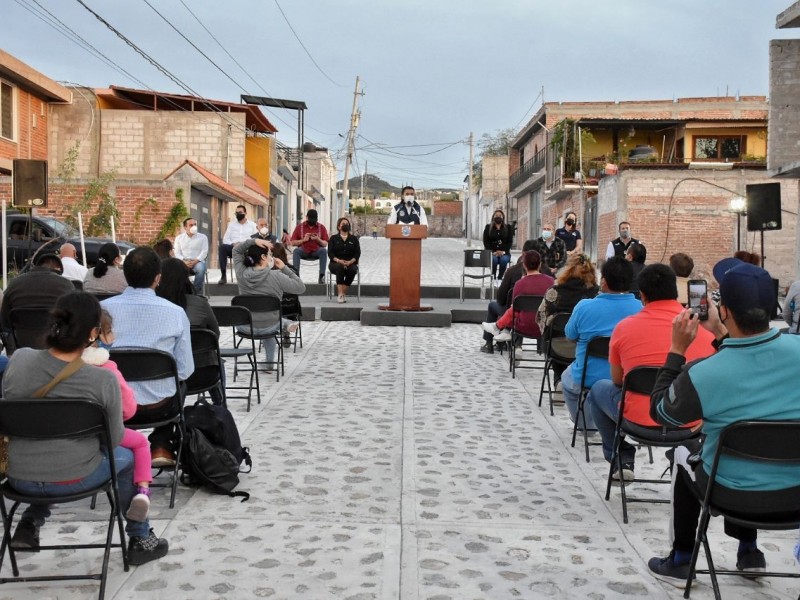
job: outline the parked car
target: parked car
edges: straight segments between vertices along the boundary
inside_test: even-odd
[[[78,253],[78,260],[82,262],[82,250],[78,231],[63,222],[48,216],[33,216],[17,211],[8,211],[6,216],[7,224],[7,254],[6,261],[10,270],[24,270],[32,256],[38,253],[57,253],[62,243],[69,242],[75,245]],[[84,243],[89,267],[93,267],[97,261],[99,248],[104,244],[111,241],[111,238],[93,237],[84,237]],[[136,246],[126,241],[117,240],[116,243],[123,255]]]

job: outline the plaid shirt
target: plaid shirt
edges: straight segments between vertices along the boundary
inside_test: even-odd
[[[566,262],[567,256],[566,247],[562,239],[556,238],[552,238],[552,242],[549,247],[541,237],[535,241],[534,249],[541,255],[543,264],[549,268],[555,270],[563,266]]]

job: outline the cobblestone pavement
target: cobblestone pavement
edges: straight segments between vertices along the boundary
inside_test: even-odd
[[[570,448],[571,425],[562,405],[551,418],[547,406],[537,407],[541,372],[527,369],[512,381],[505,356],[480,354],[481,333],[478,325],[457,324],[447,329],[361,327],[357,322],[316,322],[303,324],[303,349],[287,355],[286,376],[278,383],[262,374],[263,396],[248,414],[241,399],[229,404],[254,459],[253,472],[242,476],[240,488],[253,494],[248,502],[180,487],[176,507],[170,510],[164,489],[153,495],[152,523],[158,533],[168,538],[172,549],[165,559],[123,572],[118,553],[112,556],[107,598],[426,600],[577,598],[680,598],[682,592],[649,576],[646,560],[667,550],[668,505],[630,505],[630,524],[623,525],[617,486],[608,503],[604,499],[607,466],[598,447],[591,447],[592,463],[585,463],[582,448]],[[92,512],[87,506],[58,508],[42,532],[42,542],[103,537],[104,504]],[[90,599],[98,595],[95,583],[52,583],[0,585],[0,599]],[[100,564],[95,551],[19,554],[20,569],[28,576],[62,568],[72,572]],[[751,581],[736,577],[723,579],[723,597],[765,600],[797,598],[798,584],[778,579]],[[771,568],[795,570],[791,551],[797,532],[763,532],[760,544]],[[431,278],[459,273],[463,242],[435,240],[443,245],[436,265],[425,266]],[[733,567],[737,543],[725,538],[718,518],[710,529],[717,564]],[[638,475],[658,477],[666,465],[658,448],[652,466],[641,451],[636,466]],[[629,493],[666,495],[666,487],[633,484]],[[701,576],[692,598],[713,598],[708,578]],[[377,273],[383,259],[373,261]]]

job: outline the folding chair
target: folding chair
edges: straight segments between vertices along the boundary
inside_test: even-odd
[[[303,348],[302,335],[302,307],[300,301],[299,296],[292,294],[284,294],[281,301],[283,317],[297,322],[298,326],[294,333],[290,334],[286,334],[293,348],[293,353],[296,353],[298,341],[301,349]]]
[[[728,521],[737,525],[762,530],[786,530],[797,529],[800,525],[800,508],[797,504],[795,495],[787,512],[779,512],[774,497],[783,490],[751,491],[753,513],[746,513],[726,507],[720,488],[725,487],[717,481],[717,474],[721,458],[746,460],[768,465],[800,466],[800,446],[797,442],[800,435],[800,421],[740,421],[727,426],[721,433],[705,491],[697,490],[702,499],[702,505],[695,543],[684,593],[684,598],[689,598],[694,574],[710,574],[716,600],[721,599],[717,575],[733,575],[742,576],[743,572],[738,570],[719,570],[714,566],[707,535],[707,530],[711,516],[722,516]],[[757,577],[777,577],[800,578],[800,571],[788,572],[759,572]],[[708,564],[708,570],[695,569],[702,543]],[[782,479],[781,483],[789,483],[788,488],[800,488],[800,480]],[[766,512],[765,507],[772,507],[775,512]]]
[[[512,379],[515,378],[517,368],[527,368],[534,369],[543,368],[546,361],[540,356],[541,346],[541,336],[533,337],[519,330],[518,325],[521,314],[526,313],[536,314],[544,298],[540,295],[519,295],[512,301],[512,321],[509,360],[510,360],[509,369],[512,373]],[[517,358],[517,352],[526,348],[530,351],[534,350],[532,343],[525,346],[525,340],[535,340],[536,358]],[[528,366],[523,363],[534,363]]]
[[[83,282],[79,280],[73,279],[71,280],[70,280],[77,292],[78,291],[83,291]]]
[[[186,386],[185,397],[196,395],[203,395],[215,389],[220,389],[223,405],[227,406],[222,374],[222,365],[217,334],[212,330],[191,327],[190,331],[192,351],[195,367],[194,371],[185,382]]]
[[[183,413],[184,395],[184,388],[179,379],[177,367],[174,357],[170,354],[159,350],[128,348],[113,348],[110,353],[110,359],[114,361],[127,383],[138,382],[151,382],[159,380],[172,379],[176,390],[175,394],[169,398],[165,405],[157,410],[153,409],[140,408],[133,417],[125,423],[127,427],[138,430],[154,428],[173,424],[178,436],[175,467],[162,467],[173,472],[169,483],[152,483],[150,487],[171,487],[170,503],[168,507],[173,508],[177,489],[184,438],[184,417]]]
[[[565,337],[565,327],[572,313],[561,312],[553,315],[543,334],[543,351],[545,359],[544,371],[540,390],[539,407],[541,407],[546,383],[550,409],[550,415],[554,417],[554,407],[553,396],[556,383],[555,376],[551,386],[550,372],[555,364],[565,368],[575,360],[575,343]]]
[[[50,313],[51,307],[24,307],[22,308],[14,308],[10,311],[9,316],[11,331],[11,347],[6,350],[10,357],[17,348],[28,347],[38,349],[47,349],[46,338],[50,331],[53,321]]]
[[[108,457],[111,474],[110,479],[95,487],[69,495],[45,498],[18,493],[6,479],[0,486],[0,511],[3,523],[3,537],[0,546],[0,571],[7,550],[14,577],[0,577],[0,583],[73,580],[100,580],[99,599],[104,599],[111,548],[120,548],[125,572],[129,570],[126,543],[122,519],[119,492],[114,454],[110,452]],[[99,492],[105,492],[109,503],[109,514],[105,543],[57,545],[40,546],[38,550],[56,550],[104,548],[101,572],[78,575],[20,576],[15,551],[10,544],[14,516],[20,504],[69,503],[92,497]],[[29,399],[3,400],[0,404],[0,434],[12,438],[43,442],[58,439],[100,438],[101,446],[112,449],[109,421],[102,407],[89,399],[55,399]],[[115,520],[118,530],[120,543],[113,542]],[[6,505],[6,500],[11,503],[10,509]]]
[[[579,419],[583,420],[583,434],[586,458],[586,462],[590,462],[589,449],[589,445],[602,445],[598,442],[589,443],[586,424],[585,407],[585,402],[590,389],[585,386],[586,375],[589,358],[595,358],[608,360],[609,352],[610,336],[598,336],[588,341],[584,358],[582,375],[580,385],[580,391],[577,411],[574,424],[571,445],[574,449],[576,439]]]
[[[256,351],[254,338],[250,337],[250,348],[240,345],[232,347],[220,347],[220,354],[223,359],[228,358],[234,358],[234,371],[233,382],[235,383],[240,369],[238,360],[243,357],[247,358],[249,365],[250,377],[248,386],[241,386],[231,385],[231,381],[226,381],[226,390],[247,390],[247,411],[250,411],[252,394],[255,382],[256,399],[260,405],[260,386],[256,363]],[[236,340],[236,326],[252,329],[252,320],[250,312],[247,308],[239,306],[212,306],[212,310],[220,327],[232,326],[232,339]],[[229,396],[226,392],[226,398],[234,398]],[[236,398],[244,398],[244,396],[236,396]]]
[[[335,275],[328,270],[327,274],[328,288],[328,299],[331,300],[336,291],[336,284]],[[360,303],[360,294],[361,290],[360,279],[360,269],[357,269],[355,278],[355,282],[357,287],[357,299]]]
[[[274,338],[277,345],[277,352],[276,361],[272,362],[262,361],[262,364],[273,364],[277,375],[276,380],[280,382],[280,376],[284,374],[284,355],[282,341],[282,299],[266,295],[255,296],[239,295],[232,298],[231,306],[242,306],[248,309],[251,315],[261,313],[277,313],[278,317],[277,321],[278,325],[277,330],[271,333],[260,335],[252,333],[253,329],[247,329],[239,327],[235,328],[235,347],[239,345],[243,339],[264,340]],[[260,362],[254,356],[256,365]]]
[[[622,441],[626,438],[641,445],[646,445],[650,454],[650,462],[652,463],[652,447],[675,447],[700,436],[700,430],[694,431],[687,428],[648,427],[635,424],[624,418],[627,391],[651,396],[660,366],[640,366],[631,370],[624,376],[611,463],[610,461],[605,499],[609,501],[614,472],[620,473],[620,490],[624,524],[628,523],[627,503],[646,503],[669,504],[669,498],[632,498],[627,496],[626,489],[627,485],[622,476],[622,462],[620,451]],[[637,484],[671,484],[671,479],[646,479],[636,478]]]
[[[104,293],[95,292],[91,293],[96,297],[98,301],[103,302],[101,301],[120,295],[117,293]]]
[[[464,252],[464,261],[461,278],[460,297],[460,301],[464,302],[464,297],[465,281],[467,278],[480,280],[481,286],[481,298],[483,298],[484,292],[484,280],[489,279],[490,300],[494,298],[494,287],[492,283],[492,251],[489,249],[466,249]],[[481,268],[480,274],[467,272],[467,269],[476,269]]]

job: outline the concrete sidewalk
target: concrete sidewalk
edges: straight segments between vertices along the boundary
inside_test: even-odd
[[[647,572],[647,559],[667,552],[668,505],[629,505],[630,523],[623,526],[617,486],[608,503],[604,499],[607,467],[599,448],[591,447],[592,463],[585,463],[583,448],[570,448],[571,425],[563,406],[551,418],[546,404],[538,408],[541,371],[524,370],[512,381],[505,356],[480,354],[481,327],[460,323],[444,329],[361,327],[357,322],[304,322],[302,351],[286,354],[286,374],[279,383],[262,373],[262,399],[248,414],[243,399],[229,402],[254,461],[253,473],[241,476],[240,489],[252,493],[248,503],[180,486],[176,507],[170,511],[164,489],[153,495],[152,523],[158,533],[170,539],[170,553],[165,559],[123,572],[118,552],[112,556],[107,598],[391,600],[396,599],[680,598],[682,592],[656,580]],[[105,517],[102,502],[96,511],[71,506],[59,507],[41,532],[42,543],[102,537]],[[456,240],[426,240],[423,273],[430,283],[458,285],[464,242]],[[97,584],[60,582],[51,584],[12,583],[0,586],[0,599],[96,598]],[[20,569],[28,576],[59,569],[74,572],[100,564],[97,551],[19,554]],[[721,580],[724,598],[796,599],[800,585],[787,580],[752,581],[730,576]],[[763,532],[760,545],[771,569],[796,570],[791,552],[798,532]],[[362,276],[375,282],[388,281],[388,246],[383,239],[363,241]],[[717,565],[735,565],[736,542],[723,536],[719,518],[710,527]],[[655,465],[647,465],[646,452],[639,452],[637,475],[658,477],[666,465],[662,452],[655,448]],[[634,483],[628,488],[631,495],[667,494],[666,486],[645,487]],[[707,576],[701,576],[691,598],[713,598]],[[304,280],[311,281],[316,269],[303,265]]]

